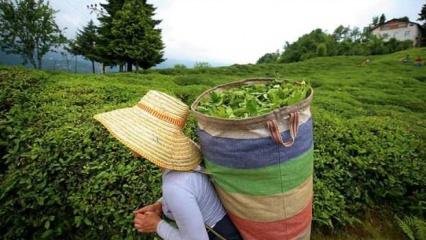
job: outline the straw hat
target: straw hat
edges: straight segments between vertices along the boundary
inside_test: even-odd
[[[135,152],[158,166],[163,168],[184,171],[190,170],[196,168],[201,160],[201,156],[199,148],[194,142],[184,135],[182,129],[185,124],[189,111],[189,107],[178,99],[161,92],[150,90],[134,107],[119,109],[108,112],[95,115],[94,118],[103,124],[111,133],[116,138],[125,145]]]

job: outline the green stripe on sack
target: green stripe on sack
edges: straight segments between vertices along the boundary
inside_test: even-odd
[[[299,156],[280,164],[269,166],[264,168],[250,169],[234,169],[218,165],[206,159],[205,160],[206,168],[207,172],[212,174],[214,183],[220,187],[225,191],[231,193],[240,193],[250,195],[268,195],[287,192],[303,183],[313,172],[313,147]]]

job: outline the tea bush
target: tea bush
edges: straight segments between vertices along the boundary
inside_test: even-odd
[[[135,158],[91,118],[105,95],[105,90],[85,87],[65,88],[59,89],[43,78],[37,78],[37,74],[25,70],[1,69],[1,84],[7,87],[1,88],[2,96],[13,96],[13,101],[2,101],[2,109],[10,108],[2,113],[0,129],[2,140],[6,142],[6,147],[2,151],[0,210],[1,221],[0,230],[3,239],[41,239],[64,238],[72,234],[71,238],[92,239],[106,238],[121,239],[125,236],[132,237],[139,235],[131,228],[132,212],[141,202],[145,204],[156,200],[160,195],[159,171],[152,165]],[[17,86],[16,91],[9,91]]]
[[[424,151],[425,143],[414,134],[405,131],[396,124],[394,119],[380,117],[358,117],[344,121],[324,111],[320,111],[315,114],[316,118],[314,129],[315,155],[314,170],[315,180],[314,191],[316,195],[314,203],[314,215],[317,222],[331,227],[345,223],[355,223],[368,208],[379,206],[388,206],[394,213],[408,211],[422,215],[425,207],[423,200],[426,199],[426,179],[424,175],[426,164],[422,159],[426,159]]]
[[[238,65],[227,67],[205,69],[205,74],[188,68],[174,74],[175,69],[165,70],[150,70],[141,74],[127,73],[99,75],[45,72],[0,66],[0,231],[2,239],[152,239],[154,235],[139,235],[132,227],[132,211],[140,204],[146,204],[156,200],[160,195],[161,178],[158,169],[147,161],[133,157],[131,153],[92,118],[94,114],[135,104],[150,89],[164,91],[180,98],[190,105],[198,95],[211,86],[235,80],[260,76],[278,76],[298,80],[311,80],[314,90],[313,106],[315,151],[314,172],[314,229],[335,229],[362,221],[364,212],[370,209],[388,209],[398,216],[411,215],[424,219],[426,196],[425,167],[426,112],[425,82],[421,76],[426,76],[426,69],[402,64],[397,60],[407,54],[424,56],[424,49],[414,49],[385,56],[371,57],[371,65],[361,66],[364,57],[339,57],[314,59],[294,64]],[[191,116],[184,130],[186,134],[195,140],[196,120]],[[197,83],[177,85],[179,81]]]
[[[186,76],[180,76],[175,78],[174,81],[177,85],[183,86],[192,85],[206,85],[210,86],[214,85],[208,80],[204,79],[201,77],[197,75],[190,75]]]

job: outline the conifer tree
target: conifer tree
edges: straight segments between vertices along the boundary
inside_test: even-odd
[[[100,15],[98,18],[100,25],[98,29],[99,38],[96,48],[97,53],[98,61],[102,62],[104,66],[109,66],[120,65],[120,66],[124,64],[124,60],[112,50],[110,44],[113,39],[111,31],[112,25],[113,20],[117,12],[121,10],[124,4],[125,0],[107,0],[107,3],[100,4],[101,9],[95,9],[100,11]]]
[[[419,14],[419,18],[416,20],[423,21],[422,37],[420,45],[422,46],[426,46],[426,4],[424,4]]]
[[[98,34],[97,32],[97,28],[92,20],[90,20],[87,26],[84,27],[83,30],[79,30],[77,34],[76,39],[70,43],[69,50],[72,53],[76,55],[81,55],[92,62],[92,72],[95,73],[95,62],[99,59],[97,51],[96,46],[99,40]]]
[[[426,28],[426,4],[424,4],[422,8],[420,13],[418,14],[419,16],[420,17],[416,20],[423,21],[423,27]]]
[[[110,41],[110,49],[112,49],[115,55],[119,56],[119,60],[124,60],[127,64],[127,71],[132,71],[132,66],[135,65],[145,69],[147,69],[163,61],[163,51],[164,45],[161,38],[161,30],[155,27],[162,21],[153,19],[155,8],[144,0],[126,0],[121,10],[117,11],[112,20],[112,26],[111,31],[112,37],[112,41]]]
[[[385,23],[386,22],[386,18],[384,13],[382,13],[379,19],[379,25],[381,25]]]

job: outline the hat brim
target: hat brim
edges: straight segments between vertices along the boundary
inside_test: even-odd
[[[113,136],[126,146],[146,159],[158,166],[163,168],[181,171],[187,171],[196,168],[201,161],[201,154],[198,146],[192,140],[185,136],[180,127],[152,116],[152,115],[136,106],[135,107],[119,109],[108,112],[95,115],[94,118],[104,125]]]

